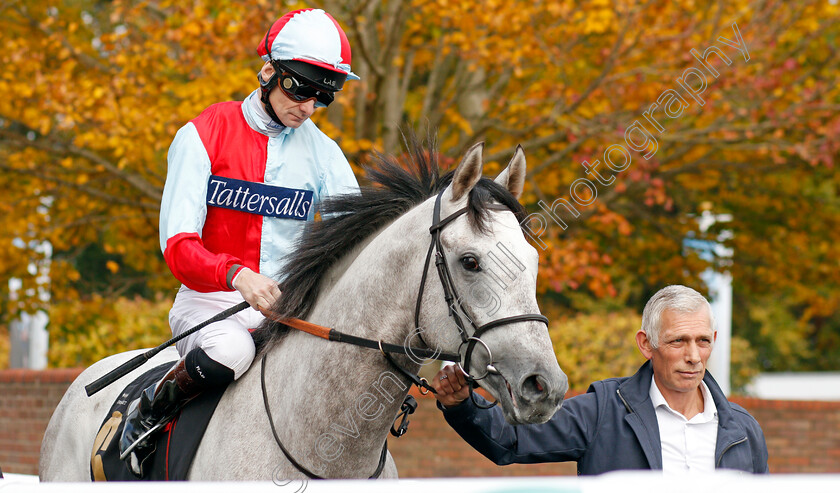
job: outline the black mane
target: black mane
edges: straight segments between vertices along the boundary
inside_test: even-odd
[[[341,258],[368,237],[438,192],[451,182],[454,170],[440,176],[436,149],[433,143],[426,147],[412,141],[405,169],[394,157],[378,154],[374,156],[375,166],[365,166],[365,174],[371,185],[361,187],[360,194],[333,196],[321,203],[322,220],[309,223],[287,259],[285,272],[279,275],[282,296],[271,309],[281,318],[306,318],[315,303],[322,278]],[[469,194],[467,217],[477,231],[485,231],[489,204],[493,202],[502,204],[512,210],[520,223],[526,215],[525,210],[507,190],[488,178],[482,178]],[[253,333],[258,348],[265,348],[279,341],[290,329],[285,325],[266,319]]]

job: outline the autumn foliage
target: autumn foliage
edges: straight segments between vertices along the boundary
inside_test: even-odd
[[[353,68],[363,81],[350,82],[334,104],[314,117],[319,126],[340,144],[354,166],[363,163],[371,149],[400,153],[400,127],[435,133],[446,163],[455,163],[467,146],[483,139],[489,172],[499,171],[518,143],[525,148],[530,170],[523,201],[531,212],[544,215],[544,227],[529,222],[539,252],[541,304],[566,317],[583,316],[577,299],[623,299],[623,310],[598,315],[619,334],[652,293],[666,284],[681,283],[705,290],[697,274],[709,267],[732,272],[735,296],[733,331],[756,350],[758,364],[767,369],[836,369],[840,356],[840,270],[838,178],[834,168],[840,155],[840,117],[838,111],[838,6],[826,1],[527,1],[376,0],[321,3],[346,29],[353,48]],[[161,258],[157,229],[158,207],[166,170],[166,150],[177,129],[213,102],[241,99],[256,87],[256,45],[272,20],[281,15],[277,4],[263,0],[104,2],[87,0],[59,3],[13,0],[0,6],[0,62],[0,169],[4,198],[0,202],[0,267],[4,325],[21,310],[49,309],[55,334],[88,333],[96,325],[125,331],[132,320],[115,321],[108,311],[150,306],[165,325],[163,305],[177,285]],[[684,246],[684,238],[721,240],[734,251],[731,258],[705,259]],[[732,217],[703,231],[697,220],[704,212]],[[125,347],[116,343],[86,346],[97,357]],[[661,99],[670,89],[684,101],[671,97],[671,115]],[[640,132],[626,136],[636,121],[645,126],[648,142]],[[50,353],[53,364],[74,364],[66,356]],[[729,61],[714,53],[699,61],[714,45]],[[660,129],[644,115],[652,110]],[[732,46],[741,35],[744,51]],[[601,180],[591,171],[596,159]]]

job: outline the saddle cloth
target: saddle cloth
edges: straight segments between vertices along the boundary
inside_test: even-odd
[[[153,456],[147,460],[144,470],[144,477],[140,479],[133,475],[125,462],[119,459],[119,443],[129,404],[139,397],[144,389],[160,380],[171,369],[174,361],[156,367],[141,375],[127,386],[112,405],[102,426],[96,437],[91,457],[91,478],[95,481],[136,481],[140,480],[157,481],[185,480],[196,451],[212,415],[227,386],[204,391],[186,405],[181,411],[178,416],[152,438],[156,443],[156,449]]]

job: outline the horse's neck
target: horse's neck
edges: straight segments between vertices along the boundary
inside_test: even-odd
[[[373,472],[389,429],[409,388],[407,380],[377,351],[324,340],[303,333],[293,333],[268,356],[267,383],[273,390],[282,385],[284,398],[276,394],[271,401],[273,414],[285,424],[280,427],[292,446],[287,446],[298,461],[317,474],[332,477],[365,477]],[[391,225],[373,239],[356,256],[337,281],[322,290],[308,320],[346,333],[403,345],[413,329],[413,310],[422,271],[417,259],[423,259],[427,246],[424,235],[408,221]],[[409,371],[416,371],[420,365],[397,356]],[[407,272],[406,266],[416,267],[414,272]]]
[[[430,238],[428,228],[431,222],[431,202],[419,206],[372,236],[351,254],[346,256],[327,276],[331,281],[323,285],[319,292],[317,301],[306,320],[329,326],[350,334],[402,343],[413,327],[413,316],[423,267],[422,263],[429,245]]]

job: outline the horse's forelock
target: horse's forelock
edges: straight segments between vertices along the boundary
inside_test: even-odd
[[[491,209],[488,206],[493,203],[501,204],[511,210],[519,223],[523,222],[527,214],[524,208],[508,190],[494,181],[488,178],[481,178],[477,185],[470,191],[468,202],[468,217],[475,230],[483,233],[487,232],[487,228],[488,214]]]

